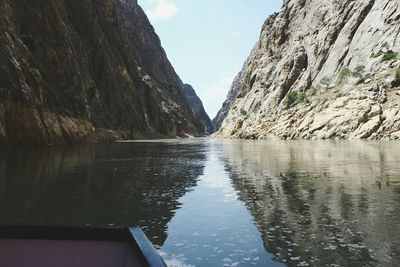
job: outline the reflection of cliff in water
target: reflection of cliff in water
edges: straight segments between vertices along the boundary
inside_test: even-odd
[[[223,142],[226,168],[241,199],[253,214],[261,232],[266,249],[291,266],[324,266],[332,264],[339,266],[378,266],[388,264],[400,265],[400,222],[400,144],[396,143],[333,142],[239,142]]]
[[[198,177],[203,172],[205,160],[205,147],[201,144],[191,144],[189,151],[186,144],[167,143],[117,144],[61,148],[31,149],[14,151],[2,150],[0,156],[0,224],[80,225],[89,224],[102,226],[111,224],[133,226],[141,226],[157,245],[161,245],[166,238],[166,226],[173,216],[180,204],[177,200],[195,185]]]

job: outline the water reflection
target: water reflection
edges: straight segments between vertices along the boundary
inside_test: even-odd
[[[400,266],[400,194],[400,143],[360,142],[250,142],[226,141],[221,144],[224,154],[225,166],[241,199],[252,213],[262,234],[265,248],[289,266]]]
[[[0,157],[0,224],[78,225],[95,225],[99,226],[116,225],[141,226],[156,245],[163,245],[167,234],[167,225],[180,205],[178,199],[196,185],[197,177],[203,173],[206,147],[203,143],[162,142],[164,143],[134,143],[91,146],[60,147],[41,149],[1,150]]]
[[[161,249],[164,258],[170,266],[274,266],[285,266],[277,261],[275,257],[265,250],[261,236],[255,224],[254,219],[242,201],[238,201],[238,195],[220,159],[222,155],[220,148],[215,142],[211,142],[204,173],[200,178],[195,189],[181,198],[182,208],[177,211],[174,217],[168,225],[168,237]]]
[[[59,147],[40,149],[0,149],[0,224],[86,225],[118,225],[141,226],[171,266],[383,266],[400,266],[400,146],[399,142],[305,142],[227,141],[196,139],[186,140],[122,143],[91,146]]]

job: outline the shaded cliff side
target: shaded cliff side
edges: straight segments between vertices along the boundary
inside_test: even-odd
[[[212,134],[213,132],[213,126],[211,120],[205,110],[203,104],[201,100],[197,95],[195,91],[192,86],[188,84],[184,84],[182,88],[185,96],[188,101],[190,106],[191,106],[193,112],[198,120],[198,122],[201,126],[205,134]]]
[[[139,138],[165,136],[204,135],[204,130],[193,113],[182,91],[182,83],[168,60],[158,37],[143,11],[135,0],[124,1],[120,0],[56,0],[52,1],[2,0],[0,7],[0,144],[45,144],[82,142],[89,139],[94,141],[121,138]]]
[[[257,44],[240,74],[243,78],[235,99],[228,100],[230,109],[216,135],[222,137],[257,139],[277,138],[284,139],[400,139],[400,2],[396,0],[323,1],[285,0],[281,11],[269,17],[264,24]]]

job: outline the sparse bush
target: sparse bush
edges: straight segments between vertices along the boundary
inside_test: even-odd
[[[330,86],[332,82],[332,78],[331,78],[327,76],[323,77],[320,81],[321,86],[322,85],[327,89],[329,89],[329,85]]]
[[[340,73],[339,76],[339,82],[341,83],[347,80],[347,78],[353,75],[353,71],[348,68],[343,68]]]
[[[311,103],[309,99],[307,97],[305,93],[299,93],[299,102],[303,102],[308,104]]]
[[[316,85],[311,87],[311,91],[310,91],[312,95],[316,95],[320,90],[321,92],[321,86],[320,84],[316,84]]]
[[[357,78],[363,79],[364,77],[365,66],[363,65],[360,65],[356,66],[356,67],[352,73],[353,76]]]
[[[368,77],[365,74],[365,66],[363,65],[359,65],[353,70],[346,68],[342,69],[342,70],[339,74],[339,82],[341,83],[346,80],[350,76],[357,78],[358,78],[358,80],[357,84],[364,82]]]
[[[395,71],[395,79],[396,81],[400,81],[400,68],[396,68]]]
[[[301,92],[289,92],[286,97],[285,100],[285,104],[287,108],[291,107],[293,105],[304,102],[304,103],[308,103],[310,102],[307,98],[305,93]]]
[[[287,96],[286,95],[285,103],[287,108],[289,107],[296,102],[297,98],[297,92],[289,92]]]
[[[390,44],[389,46],[388,42],[384,42],[381,46],[381,49],[376,53],[372,53],[371,56],[373,58],[377,58],[381,56],[383,56],[382,59],[384,61],[389,61],[395,59],[397,59],[398,53],[390,49]]]
[[[389,51],[383,53],[383,55],[382,60],[385,61],[389,61],[395,59],[397,59],[398,53],[391,50],[387,50]]]
[[[247,111],[242,108],[240,110],[241,115],[246,116],[247,116]]]

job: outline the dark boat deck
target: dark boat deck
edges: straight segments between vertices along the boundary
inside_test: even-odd
[[[43,240],[14,240],[0,240],[0,265],[10,267],[32,266],[51,267],[89,266],[104,267],[131,267],[142,266],[133,253],[129,243],[117,242],[93,241],[65,241]]]
[[[13,227],[0,227],[0,266],[5,267],[51,267],[55,266],[60,267],[72,267],[77,266],[94,267],[136,267],[147,266],[152,267],[165,266],[165,264],[157,252],[152,246],[145,236],[142,231],[136,228],[81,228],[59,227]]]

